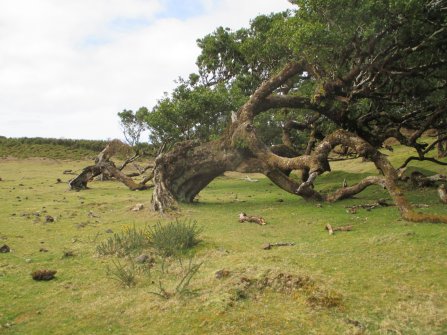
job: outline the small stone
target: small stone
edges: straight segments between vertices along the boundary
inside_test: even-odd
[[[139,211],[143,209],[144,207],[144,205],[140,203],[138,204],[136,204],[132,209],[132,211]]]
[[[284,202],[284,200],[282,199],[278,199],[277,202]]]
[[[54,222],[55,220],[52,216],[48,215],[46,215],[45,218],[45,222],[48,223]]]
[[[63,257],[63,258],[72,257],[76,256],[75,255],[74,252],[70,250],[66,250],[65,252],[64,250]]]
[[[92,211],[89,211],[88,216],[88,217],[93,218],[99,218],[99,216]]]
[[[143,254],[135,258],[135,262],[141,264],[151,264],[155,262],[154,258],[146,254]]]
[[[26,264],[27,263],[31,263],[32,261],[32,259],[25,259]]]
[[[31,275],[34,280],[39,281],[46,281],[54,279],[57,272],[58,271],[52,270],[34,270]]]
[[[62,183],[62,180],[59,178],[58,177],[56,183]]]
[[[109,233],[113,233],[113,230],[112,229],[108,229],[104,232]]]
[[[230,271],[229,271],[225,269],[222,269],[215,272],[215,278],[217,279],[221,279],[229,276],[230,275]]]
[[[44,248],[40,248],[39,251],[40,252],[48,252],[48,249]]]
[[[271,245],[270,243],[266,243],[262,245],[262,249],[266,250],[270,250],[272,246]]]
[[[0,253],[9,253],[11,251],[9,246],[5,244],[1,247],[0,248]]]

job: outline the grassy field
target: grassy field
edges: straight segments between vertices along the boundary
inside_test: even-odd
[[[244,182],[245,175],[230,173],[217,179],[199,195],[197,204],[181,206],[180,212],[161,217],[149,211],[150,191],[131,192],[124,185],[114,182],[92,182],[90,191],[70,192],[65,182],[72,176],[61,174],[66,169],[78,170],[91,162],[85,161],[64,161],[52,159],[2,159],[0,164],[0,245],[7,244],[11,249],[11,253],[0,253],[0,334],[447,334],[447,225],[413,224],[401,220],[395,207],[382,207],[368,211],[361,209],[355,214],[347,213],[345,206],[370,203],[379,198],[390,198],[383,190],[373,187],[352,199],[333,204],[307,203],[281,191],[260,175],[250,175],[259,182]],[[196,294],[178,294],[166,300],[152,293],[160,291],[159,285],[173,293],[187,265],[168,259],[163,273],[158,263],[149,271],[136,271],[136,286],[125,288],[106,270],[116,264],[132,264],[133,255],[127,258],[98,255],[96,247],[116,233],[123,233],[132,228],[142,229],[160,222],[165,224],[176,219],[194,220],[202,227],[201,242],[195,249],[193,264],[203,263],[187,287]],[[334,172],[318,179],[317,188],[330,190],[339,186],[345,177],[350,184],[374,170],[371,164],[355,161],[334,164]],[[420,210],[447,214],[447,206],[440,204],[433,189],[414,190],[406,186],[411,202],[424,205]],[[266,226],[237,222],[240,211],[265,217]],[[58,270],[53,281],[33,281],[31,272],[38,269]],[[335,226],[352,224],[353,231],[329,235],[325,229],[327,223]],[[262,249],[263,243],[294,242],[295,246]],[[426,171],[446,173],[446,169],[415,163]],[[135,212],[130,209],[137,203],[144,203],[145,209]],[[393,159],[399,162],[405,153],[397,150]],[[56,221],[46,223],[44,215],[51,215]],[[223,278],[215,278],[218,270],[225,270]],[[59,177],[64,183],[55,183]]]

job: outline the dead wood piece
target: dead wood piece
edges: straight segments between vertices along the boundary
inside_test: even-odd
[[[267,250],[273,249],[272,248],[272,247],[289,246],[293,246],[296,244],[293,242],[278,242],[274,243],[267,243],[262,246],[262,249]]]
[[[31,273],[32,278],[37,281],[48,281],[54,279],[57,272],[58,271],[52,270],[36,270]]]
[[[442,203],[447,204],[447,189],[445,184],[441,184],[438,188],[438,194]]]
[[[385,199],[379,199],[377,202],[369,204],[364,204],[349,206],[344,207],[347,208],[347,213],[352,214],[356,214],[358,209],[365,209],[368,211],[379,207],[383,207],[394,206],[393,204],[389,204]]]
[[[329,233],[329,235],[333,235],[335,231],[352,231],[353,226],[352,225],[346,226],[333,227],[329,224],[327,224],[325,228]]]
[[[258,181],[257,179],[253,179],[248,176],[244,177],[246,178],[240,178],[243,180],[249,182],[258,182]]]
[[[242,212],[239,215],[239,222],[252,222],[260,225],[264,225],[266,224],[265,219],[259,216],[249,216],[246,214]]]
[[[447,181],[447,177],[446,176],[441,174],[437,174],[430,176],[426,176],[422,173],[418,171],[415,171],[411,173],[410,177],[411,183],[412,183],[414,187],[430,187],[435,186],[436,182],[445,182]]]
[[[144,205],[140,203],[137,204],[130,210],[135,211],[139,211],[143,209],[144,207]]]
[[[63,174],[76,174],[70,169],[69,170],[65,170],[64,169]]]

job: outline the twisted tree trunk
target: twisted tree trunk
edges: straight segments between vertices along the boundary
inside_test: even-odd
[[[313,151],[297,157],[282,157],[277,155],[258,138],[252,121],[256,115],[271,108],[284,107],[309,108],[310,101],[296,96],[290,97],[271,94],[287,80],[305,69],[306,63],[289,63],[279,74],[264,82],[241,108],[219,140],[202,144],[195,142],[185,142],[180,144],[171,151],[158,157],[154,171],[154,192],[152,198],[152,209],[161,212],[178,207],[176,202],[192,202],[195,196],[215,178],[226,171],[260,172],[264,174],[278,186],[288,192],[311,200],[326,201],[330,202],[350,197],[373,185],[379,185],[387,189],[404,219],[414,221],[447,222],[447,216],[416,213],[397,185],[398,177],[396,171],[385,156],[369,143],[355,134],[344,130],[338,130],[325,137]],[[331,194],[321,194],[313,189],[313,183],[318,176],[330,169],[328,158],[329,154],[338,144],[348,147],[359,155],[372,161],[383,176],[372,176],[366,178],[356,185],[342,188]],[[286,173],[291,170],[300,170],[305,172],[306,180],[299,184],[288,177]],[[320,112],[333,113],[331,109],[323,110],[317,106],[313,106]]]

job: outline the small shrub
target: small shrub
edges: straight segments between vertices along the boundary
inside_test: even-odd
[[[180,257],[177,259],[182,269],[182,274],[178,277],[176,281],[175,286],[169,289],[165,287],[166,282],[173,281],[166,278],[166,273],[162,268],[159,272],[160,276],[158,283],[157,291],[149,291],[149,293],[153,294],[165,299],[169,299],[174,296],[181,297],[191,296],[197,293],[189,288],[190,284],[193,278],[198,272],[203,263],[194,263],[193,260],[194,256],[190,255],[187,265],[184,265]]]
[[[121,257],[128,255],[132,253],[138,252],[149,246],[149,242],[147,237],[144,231],[138,230],[134,227],[130,228],[127,227],[123,232],[119,234],[115,233],[114,235],[98,245],[96,249],[99,255],[115,255]]]
[[[163,226],[160,222],[153,226],[148,228],[148,236],[150,245],[161,254],[159,255],[166,257],[178,255],[184,253],[189,249],[197,245],[200,241],[198,237],[202,230],[195,221],[180,221],[176,220],[175,222],[171,222]]]
[[[118,261],[112,261],[113,267],[107,266],[107,275],[111,277],[112,279],[116,280],[126,287],[131,287],[135,286],[136,282],[136,269],[134,263],[132,262],[128,265],[122,264]]]
[[[310,294],[307,299],[307,301],[311,307],[318,308],[330,308],[339,307],[342,303],[343,298],[341,294],[331,289],[326,289],[318,288],[308,293]]]

